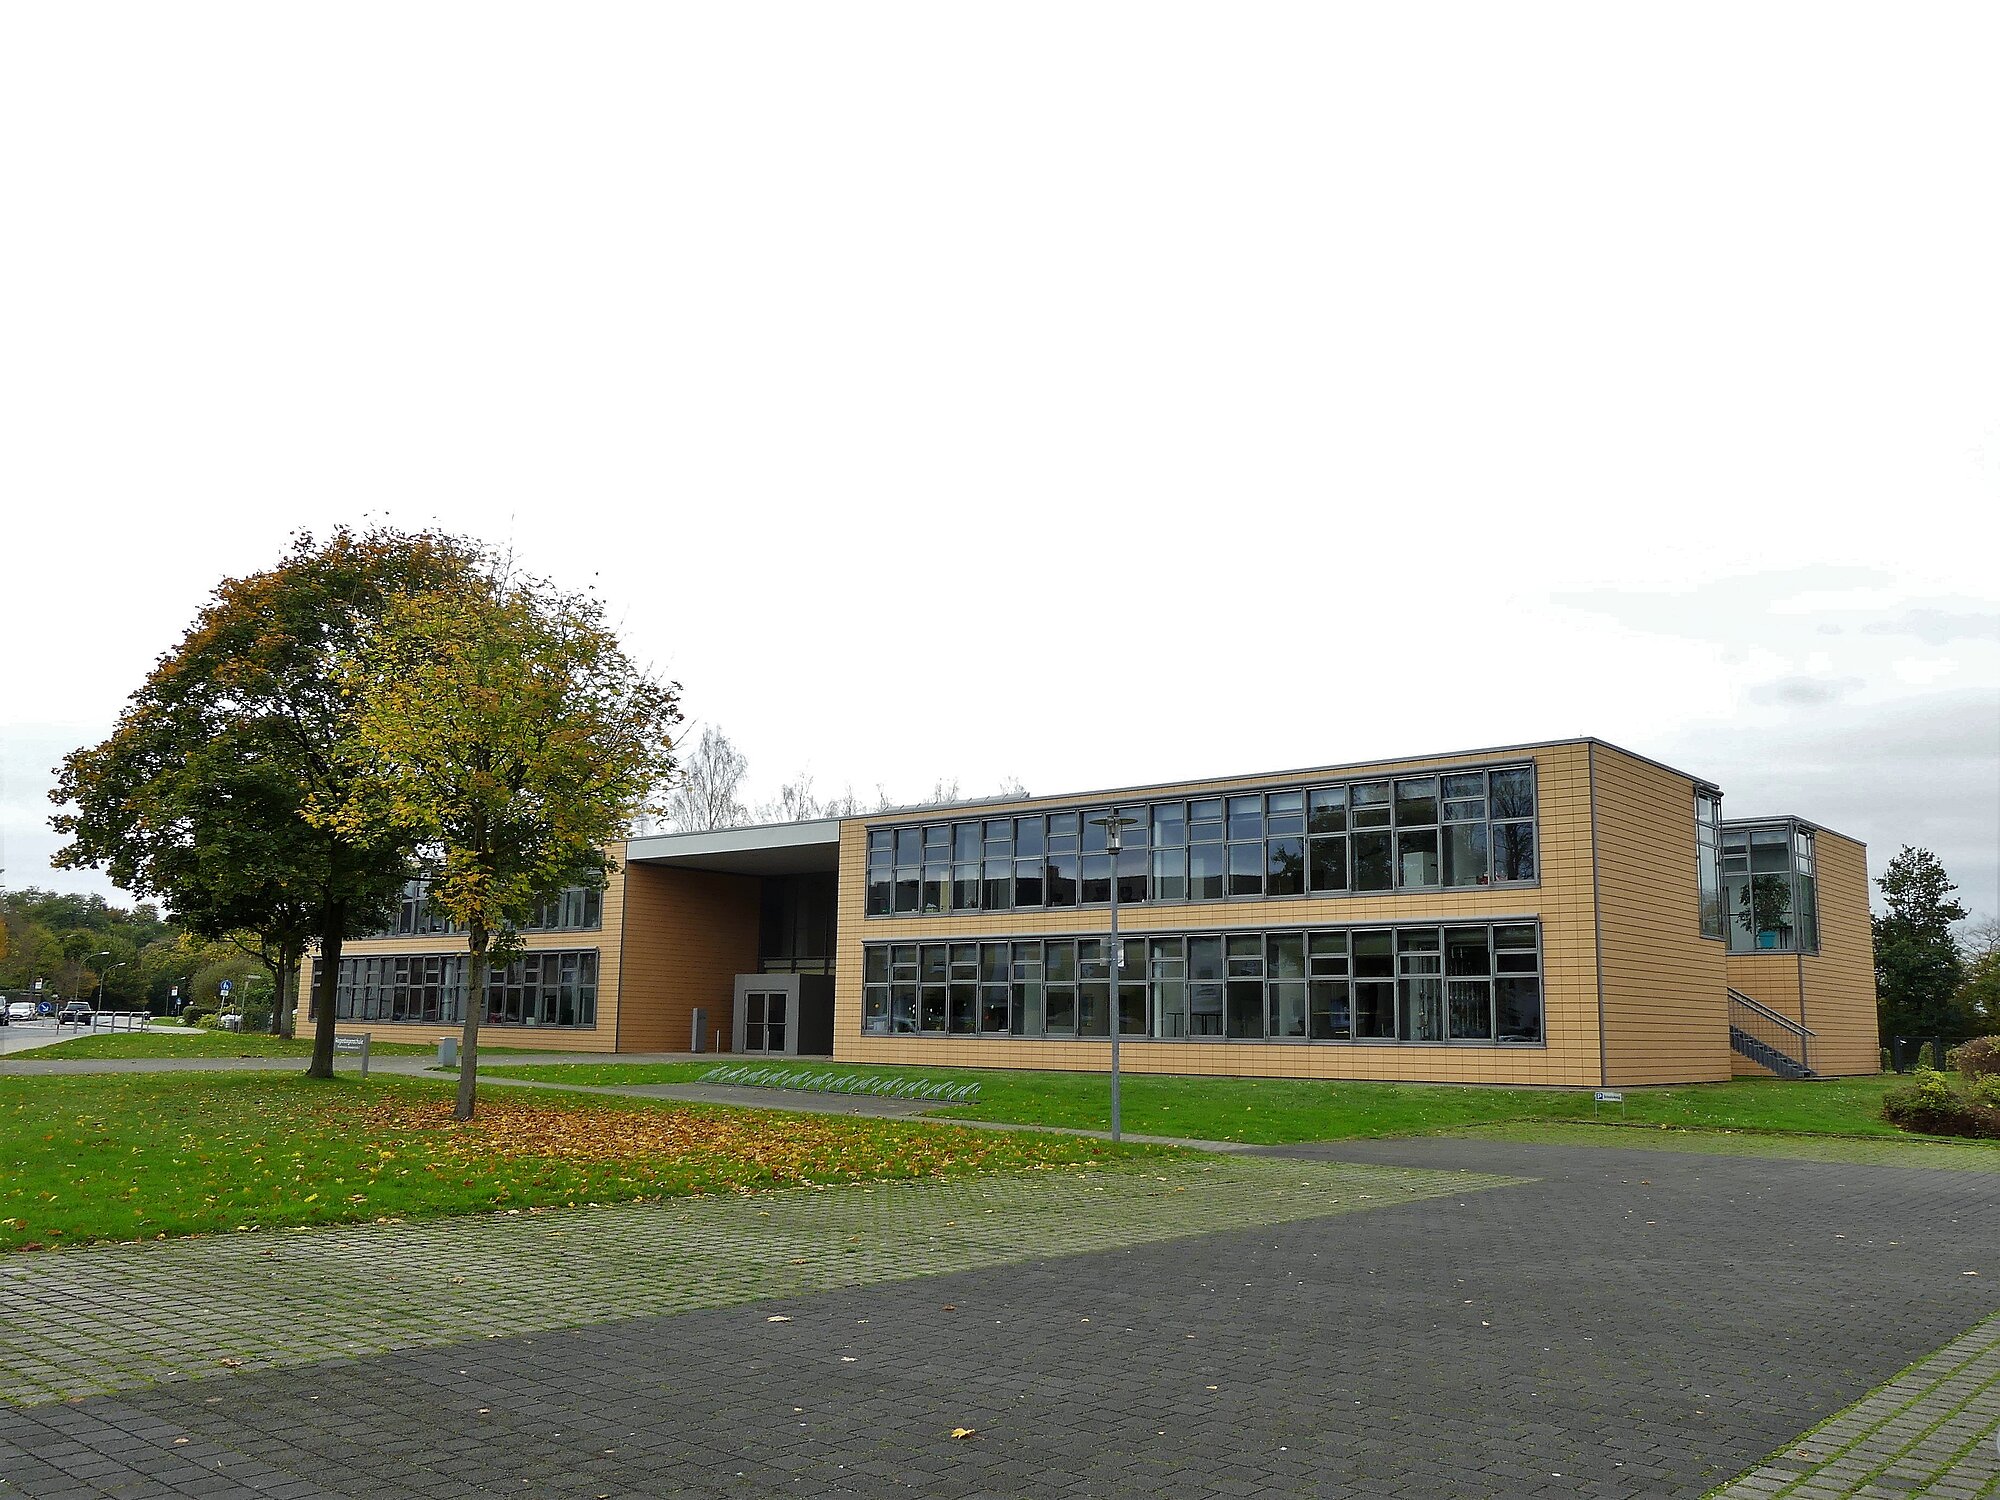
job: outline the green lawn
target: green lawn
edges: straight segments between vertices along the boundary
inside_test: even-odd
[[[1476,1127],[1457,1133],[1484,1139],[1499,1139],[1534,1144],[1609,1146],[1643,1150],[1729,1156],[1752,1156],[1869,1165],[2000,1173],[2000,1148],[1990,1142],[1897,1133],[1893,1139],[1874,1135],[1814,1135],[1736,1130],[1601,1127],[1587,1124],[1544,1121]]]
[[[1123,1082],[1123,1124],[1132,1133],[1263,1144],[1427,1133],[1496,1123],[1593,1120],[1592,1091],[1410,1085],[1386,1083],[1127,1075]],[[1801,1082],[1762,1080],[1625,1090],[1626,1106],[1606,1105],[1598,1117],[1607,1123],[1695,1129],[1892,1137],[1904,1135],[1878,1117],[1890,1077]],[[1103,1074],[839,1066],[836,1072],[982,1084],[978,1103],[935,1111],[942,1116],[1101,1130],[1108,1125],[1108,1086]],[[715,1063],[506,1065],[490,1071],[516,1077],[587,1084],[683,1082],[698,1080]]]
[[[67,1040],[18,1055],[25,1059],[60,1058],[100,1059],[170,1057],[238,1058],[243,1057],[308,1057],[312,1049],[311,1037],[285,1039],[261,1033],[237,1033],[182,1027],[176,1024],[135,1032],[83,1033]],[[435,1045],[377,1041],[371,1041],[371,1056],[435,1056]],[[481,1056],[533,1054],[530,1048],[490,1048],[482,1044]]]
[[[1148,1153],[1085,1138],[824,1116],[809,1118],[520,1089],[485,1091],[476,1120],[462,1126],[450,1121],[451,1081],[387,1078],[317,1082],[285,1073],[186,1073],[0,1077],[0,1250],[46,1248],[91,1241],[672,1196],[848,1181],[1064,1166]]]

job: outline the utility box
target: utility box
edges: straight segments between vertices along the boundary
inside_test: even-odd
[[[705,1041],[707,1033],[707,1014],[705,1008],[697,1007],[692,1010],[692,1031],[690,1052],[698,1054],[708,1050]]]
[[[437,1065],[442,1068],[457,1068],[459,1060],[459,1038],[447,1036],[438,1039]]]

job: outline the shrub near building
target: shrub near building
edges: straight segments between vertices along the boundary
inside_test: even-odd
[[[2000,1035],[1977,1038],[1954,1051],[1961,1079],[1956,1087],[1949,1074],[1921,1067],[1913,1083],[1892,1091],[1883,1099],[1883,1118],[1903,1129],[1928,1134],[2000,1140]]]

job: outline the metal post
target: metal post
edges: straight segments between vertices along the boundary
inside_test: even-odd
[[[1114,1143],[1120,1141],[1122,1132],[1121,1108],[1120,1033],[1122,1029],[1120,1016],[1122,952],[1118,924],[1118,862],[1122,841],[1115,820],[1108,832],[1108,848],[1112,865],[1110,897],[1110,1042],[1110,1133]]]
[[[1110,977],[1109,1027],[1110,1035],[1110,1133],[1113,1143],[1122,1140],[1121,1077],[1120,1058],[1122,945],[1119,938],[1118,917],[1119,856],[1122,852],[1122,830],[1139,820],[1108,812],[1104,817],[1090,819],[1092,824],[1106,828],[1107,851],[1111,864],[1109,927],[1110,957],[1109,969]]]

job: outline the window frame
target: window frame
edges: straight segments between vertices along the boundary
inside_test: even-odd
[[[1121,935],[1127,954],[1145,953],[1142,975],[1107,973],[1104,932],[1064,932],[951,939],[953,949],[978,944],[981,1000],[1003,946],[1010,978],[1008,1040],[1101,1041],[1102,1030],[1085,1030],[1086,988],[1095,1003],[1108,987],[1118,1017],[1143,1011],[1147,1032],[1121,1031],[1129,1043],[1547,1050],[1546,930],[1539,915],[1482,915],[1328,924],[1266,924],[1253,927],[1200,927]],[[889,982],[865,978],[860,1035],[911,1034],[880,1030],[872,1004],[888,1004],[902,972],[889,954],[908,943],[881,938],[863,942],[863,976],[887,974]],[[1501,988],[1533,985],[1536,1039],[1523,1041],[1502,1027]],[[1453,1036],[1453,983],[1480,991],[1486,1023],[1484,1036]],[[1390,1034],[1361,1035],[1362,986],[1380,985]],[[1477,931],[1486,968],[1479,974],[1453,972],[1454,939]],[[1419,991],[1436,1036],[1409,1037],[1406,1018]],[[921,1028],[916,1034],[959,1038],[1003,1035],[982,1026],[974,1032]],[[1366,973],[1359,961],[1363,937],[1387,950]],[[1280,1018],[1297,1014],[1303,1004],[1304,1034],[1276,1034]],[[1059,1031],[1048,1026],[1049,998],[1057,998],[1070,1024]],[[1337,1015],[1341,1035],[1315,1035],[1315,1017]],[[1255,986],[1256,1034],[1245,1034]],[[951,983],[966,983],[965,973],[949,972]]]
[[[949,865],[943,902],[932,908],[924,880],[940,861],[958,855],[956,829],[986,829],[1008,820],[1015,831],[1007,853],[1014,861],[1014,911],[1107,909],[1109,900],[1084,900],[1083,863],[1096,855],[1089,818],[1103,815],[1107,800],[1123,815],[1141,817],[1145,870],[1116,874],[1119,905],[1167,909],[1247,902],[1321,901],[1386,895],[1433,894],[1492,888],[1538,889],[1544,868],[1538,761],[1525,757],[1366,774],[1297,778],[1140,798],[1090,799],[979,822],[963,817],[941,824],[936,816],[864,827],[865,919],[963,915],[978,908],[955,904]],[[1274,892],[1269,887],[1273,845],[1295,841],[1304,855],[1297,890]],[[1497,816],[1491,780],[1500,773],[1524,773],[1531,814]],[[1357,884],[1364,846],[1372,839],[1386,844],[1387,882],[1364,887]],[[1220,894],[1199,893],[1193,869],[1197,850],[1221,855]],[[1414,841],[1430,845],[1431,881],[1406,883],[1403,852]],[[1159,895],[1152,853],[1185,867],[1179,896]],[[1495,873],[1503,838],[1532,864],[1529,876],[1502,880]],[[1449,852],[1455,837],[1472,828],[1481,832],[1464,837],[1484,872],[1469,880]],[[1262,853],[1256,889],[1232,867],[1253,848]],[[1382,800],[1362,805],[1369,826],[1357,828],[1356,791],[1380,788]],[[1197,809],[1214,806],[1213,837],[1196,839]],[[1019,899],[1031,866],[1039,877],[1035,902]],[[1070,901],[1053,900],[1058,879],[1068,886],[1072,867],[1077,871]],[[1344,877],[1342,886],[1322,885],[1313,879],[1316,861],[1324,875]],[[903,891],[910,875],[918,881],[912,910]],[[921,854],[916,871],[901,862],[913,847]],[[1141,863],[1131,846],[1119,866]],[[1428,789],[1413,797],[1398,794],[1421,784]],[[888,910],[880,909],[884,875]],[[1515,842],[1522,828],[1528,836],[1524,847]],[[1427,810],[1429,821],[1408,820]],[[1263,831],[1249,837],[1251,822]]]

